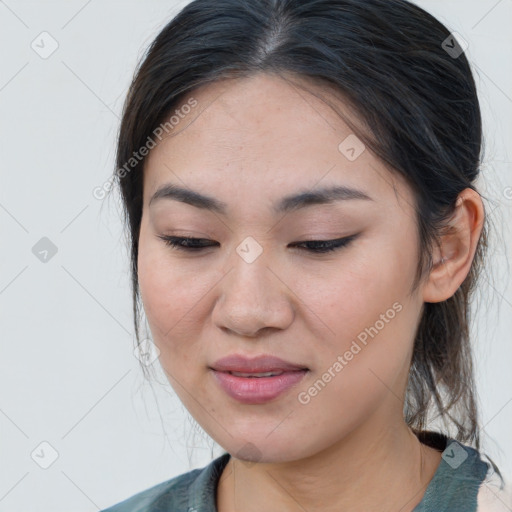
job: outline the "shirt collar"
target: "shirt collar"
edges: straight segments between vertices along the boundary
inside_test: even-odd
[[[216,512],[216,492],[218,481],[223,470],[231,457],[229,453],[225,453],[211,462],[199,475],[190,486],[187,512]]]

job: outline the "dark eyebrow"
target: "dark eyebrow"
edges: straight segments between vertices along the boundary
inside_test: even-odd
[[[368,200],[372,201],[374,200],[363,191],[345,186],[337,185],[339,186],[326,187],[317,189],[301,191],[299,193],[287,196],[281,199],[274,209],[275,213],[284,213],[292,211],[312,205],[329,204],[336,201],[357,199],[360,200]]]
[[[274,207],[274,213],[278,214],[292,211],[312,205],[327,204],[337,201],[355,199],[374,201],[365,192],[344,186],[333,186],[318,189],[301,191],[298,193],[283,197]],[[224,202],[212,197],[204,195],[198,192],[172,184],[165,184],[158,188],[149,201],[149,206],[155,201],[163,198],[180,201],[189,204],[198,208],[205,209],[223,215],[227,214],[228,205]]]

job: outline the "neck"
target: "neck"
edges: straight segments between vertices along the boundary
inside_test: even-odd
[[[404,422],[398,428],[378,429],[368,427],[372,435],[364,427],[350,434],[328,448],[309,457],[289,462],[249,464],[231,457],[221,476],[217,493],[217,508],[219,512],[229,511],[250,512],[265,510],[279,510],[285,512],[308,510],[321,510],[327,512],[343,510],[374,512],[390,511],[411,512],[420,501],[441,460],[441,453],[421,443]]]

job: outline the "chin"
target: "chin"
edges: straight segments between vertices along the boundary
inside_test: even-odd
[[[223,444],[219,443],[232,457],[237,459],[247,465],[252,465],[258,463],[278,463],[291,462],[306,457],[315,453],[315,449],[311,448],[311,453],[308,453],[307,447],[298,442],[293,435],[287,434],[282,437],[276,434],[271,441],[268,431],[260,436],[254,436],[242,438],[230,437],[228,442]]]

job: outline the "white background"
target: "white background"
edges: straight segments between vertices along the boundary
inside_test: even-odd
[[[163,385],[145,383],[134,354],[128,259],[117,202],[96,200],[91,190],[108,180],[113,170],[115,139],[123,100],[136,63],[151,40],[185,2],[78,0],[37,2],[8,0],[0,2],[0,142],[1,146],[0,227],[0,512],[90,512],[106,507],[148,487],[206,463],[221,450],[210,451],[204,435],[192,432],[190,418],[162,377]],[[512,108],[512,0],[437,1],[418,2],[469,42],[467,54],[475,69],[485,121],[484,192],[499,234],[492,248],[492,274],[484,279],[487,284],[476,320],[475,358],[481,406],[484,449],[512,479],[512,293],[506,260],[510,260],[512,196],[504,193],[512,184],[510,155]],[[42,59],[30,46],[42,31],[48,31],[60,46],[48,59]],[[58,459],[47,469],[40,468],[30,454],[45,440],[58,452]],[[59,250],[46,264],[35,257],[31,248],[43,237],[48,237]]]

